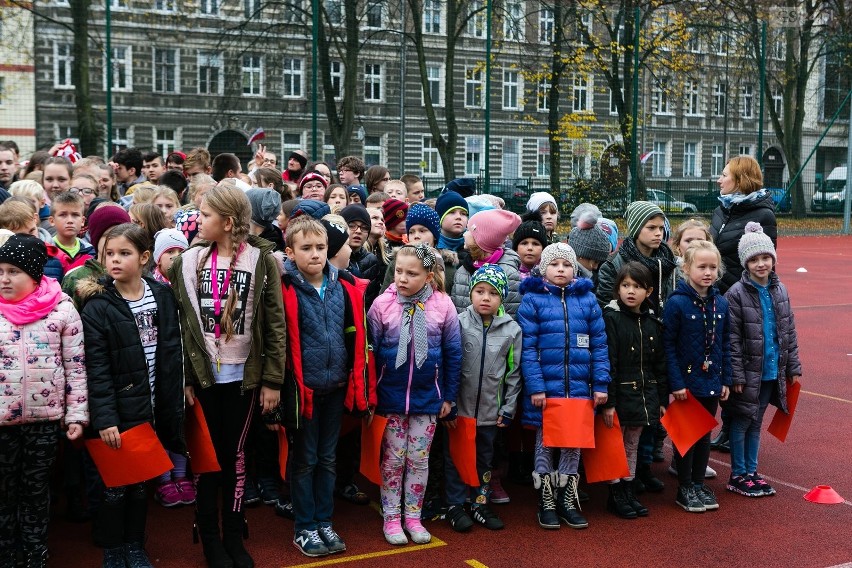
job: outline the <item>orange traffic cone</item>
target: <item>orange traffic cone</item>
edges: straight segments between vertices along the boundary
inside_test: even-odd
[[[804,499],[814,503],[823,504],[838,504],[844,502],[844,500],[830,485],[818,485],[804,495]]]

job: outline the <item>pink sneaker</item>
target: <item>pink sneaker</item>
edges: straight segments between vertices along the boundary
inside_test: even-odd
[[[168,508],[177,506],[182,504],[182,499],[180,491],[174,481],[169,481],[159,485],[155,492],[155,499],[163,506]]]
[[[417,544],[425,544],[431,542],[431,534],[423,527],[419,518],[413,519],[405,518],[405,530],[410,536],[412,541]]]
[[[196,491],[193,482],[187,478],[178,478],[174,483],[181,495],[181,503],[187,505],[194,504],[196,500]]]
[[[389,544],[396,545],[404,545],[408,543],[408,539],[403,532],[400,519],[387,519],[384,521],[383,528],[384,537]]]
[[[492,476],[490,482],[491,495],[490,496],[490,502],[496,504],[504,504],[510,502],[510,498],[502,485],[500,476],[496,472],[492,472]]]

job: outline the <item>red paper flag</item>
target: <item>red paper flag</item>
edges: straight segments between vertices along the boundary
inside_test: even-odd
[[[383,437],[387,423],[387,418],[375,414],[369,426],[362,426],[361,437],[361,450],[360,473],[370,481],[378,486],[382,486],[382,478],[380,469],[381,449]]]
[[[156,435],[150,423],[146,422],[121,433],[121,448],[113,449],[100,439],[86,439],[86,446],[104,482],[107,487],[118,487],[147,481],[171,470],[174,466]]]
[[[708,412],[694,396],[687,392],[687,397],[684,401],[676,400],[671,402],[661,421],[677,450],[683,455],[703,436],[712,430],[718,423],[714,417]]]
[[[543,414],[543,443],[546,447],[565,448],[595,448],[594,425],[594,411],[593,401],[589,399],[567,398],[547,398]]]
[[[221,471],[206,421],[201,406],[200,401],[196,398],[193,405],[187,408],[185,430],[187,448],[191,463],[192,473],[198,474]]]
[[[280,475],[282,480],[287,480],[287,464],[289,448],[286,432],[284,427],[280,426],[277,431],[278,443],[278,455]]]
[[[586,477],[588,483],[618,479],[629,476],[629,469],[623,440],[623,436],[617,415],[613,415],[613,428],[608,428],[604,423],[603,415],[596,415],[594,424],[595,448],[583,449],[582,454]]]
[[[797,405],[801,388],[801,383],[797,382],[787,386],[787,403],[789,414],[785,414],[781,409],[777,409],[769,426],[767,431],[782,442],[785,442],[790,428]]]
[[[480,487],[480,480],[476,466],[476,418],[457,416],[455,428],[448,428],[450,456],[462,481],[467,485],[473,487]]]

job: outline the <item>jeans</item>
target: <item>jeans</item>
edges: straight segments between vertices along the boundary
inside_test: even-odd
[[[699,486],[704,484],[705,471],[709,461],[711,432],[709,432],[702,437],[683,455],[675,449],[677,457],[677,467],[679,484],[683,487],[689,487],[693,485]],[[699,397],[695,396],[696,400],[713,416],[718,408],[719,397]]]
[[[305,530],[316,530],[321,526],[330,526],[333,512],[333,494],[336,476],[336,451],[341,425],[346,389],[340,388],[330,392],[321,394],[315,393],[313,399],[313,416],[309,419],[304,419],[301,428],[294,433],[289,455],[291,462],[291,495],[295,517],[295,533]]]
[[[486,494],[490,479],[490,475],[493,464],[495,440],[498,432],[498,426],[478,426],[476,430],[476,466],[481,485],[486,487]],[[445,437],[445,457],[444,461],[447,502],[447,506],[462,505],[471,494],[470,487],[463,482],[450,456],[449,450],[448,433]]]
[[[764,415],[769,402],[777,388],[777,381],[761,381],[758,400],[759,406],[756,418],[737,415],[730,415],[730,434],[731,466],[732,476],[742,476],[757,472],[757,461],[760,442],[761,428]]]

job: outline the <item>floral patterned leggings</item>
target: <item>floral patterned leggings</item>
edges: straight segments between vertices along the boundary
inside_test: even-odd
[[[382,475],[381,498],[384,520],[400,520],[403,506],[405,517],[409,519],[419,519],[428,478],[428,458],[436,426],[436,416],[423,414],[415,415],[391,414],[387,416],[388,422],[383,436],[381,469]]]

